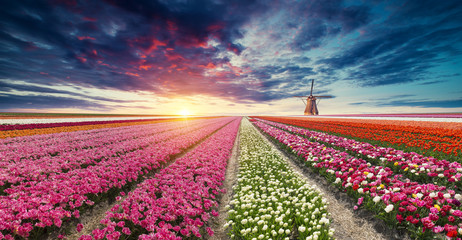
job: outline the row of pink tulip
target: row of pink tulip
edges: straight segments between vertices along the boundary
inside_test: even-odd
[[[41,123],[19,124],[4,125],[0,125],[0,131],[20,130],[29,129],[52,128],[58,127],[79,126],[89,125],[100,124],[112,124],[116,123],[135,122],[152,121],[152,119],[131,119],[129,120],[121,120],[99,121],[91,121],[69,122],[63,122]]]
[[[312,142],[305,138],[271,126],[255,120],[254,124],[263,131],[274,138],[281,144],[300,156],[306,161],[306,165],[312,168],[341,188],[346,190],[358,198],[358,204],[355,209],[362,205],[366,205],[370,209],[374,211],[387,222],[393,225],[405,226],[415,238],[420,238],[433,233],[444,233],[450,238],[462,235],[462,230],[459,226],[462,222],[462,212],[460,206],[462,197],[453,190],[434,184],[422,184],[409,180],[398,174],[394,174],[390,168],[381,166],[374,166],[362,159],[354,158],[344,152],[333,149],[317,142]]]
[[[345,149],[355,154],[360,154],[360,156],[372,161],[391,168],[410,177],[415,180],[427,182],[436,182],[443,185],[452,186],[461,180],[462,174],[462,164],[458,162],[450,162],[446,160],[439,160],[430,156],[426,156],[413,152],[406,152],[392,148],[383,147],[342,137],[331,135],[325,133],[312,131],[300,127],[290,126],[285,124],[272,122],[265,120],[259,120],[261,121],[284,130],[299,134],[316,141],[320,141],[338,147]]]
[[[76,148],[87,148],[105,144],[109,141],[115,142],[120,138],[128,138],[132,136],[124,136],[128,134],[134,135],[134,137],[139,136],[144,132],[149,131],[153,132],[152,128],[158,126],[173,126],[178,127],[179,123],[169,122],[158,122],[160,123],[151,124],[135,125],[119,127],[112,127],[78,131],[54,133],[52,134],[46,134],[32,135],[12,138],[0,139],[0,157],[9,159],[14,157],[14,160],[26,157],[31,158],[38,158],[45,155],[54,154],[64,151],[68,151]],[[195,122],[201,122],[198,118],[197,120],[187,120],[188,124],[192,124]],[[15,155],[9,156],[15,152]]]
[[[27,237],[34,228],[42,228],[54,226],[60,227],[63,220],[73,217],[78,218],[81,210],[86,205],[94,205],[93,199],[133,182],[143,175],[154,169],[158,169],[163,164],[172,156],[178,154],[233,120],[233,118],[207,119],[208,125],[193,131],[183,130],[184,134],[136,151],[130,152],[122,156],[114,156],[86,168],[72,170],[68,172],[52,173],[44,181],[31,181],[22,183],[5,190],[6,196],[0,196],[0,232],[10,237],[15,235]]]
[[[6,151],[11,150],[12,147],[8,146],[11,144],[23,143],[31,141],[37,142],[35,143],[42,145],[41,141],[50,141],[50,139],[54,137],[53,136],[65,138],[73,138],[75,137],[71,134],[75,134],[77,132],[59,132],[61,133],[46,134],[42,134],[25,136],[21,137],[5,138],[0,139],[0,151]],[[109,128],[97,128],[89,130],[85,131],[89,134],[92,134],[100,132],[104,132],[109,130]],[[121,127],[119,128],[123,128],[125,127]]]
[[[38,181],[46,179],[50,173],[58,173],[75,169],[89,165],[94,165],[98,162],[113,156],[121,156],[129,152],[144,148],[157,142],[165,140],[178,135],[186,134],[185,130],[189,131],[201,128],[210,123],[203,120],[190,125],[183,125],[187,123],[172,122],[156,124],[133,126],[120,131],[115,127],[114,132],[105,132],[95,133],[96,137],[90,135],[87,141],[83,140],[73,141],[54,141],[57,150],[62,148],[62,151],[56,153],[52,156],[45,153],[39,153],[43,149],[48,149],[50,147],[36,146],[31,142],[29,147],[32,157],[27,158],[27,155],[22,155],[16,151],[11,151],[2,155],[2,159],[7,160],[0,163],[0,186],[5,183],[16,184],[25,181]],[[78,137],[89,135],[86,131],[81,131],[80,135],[73,134]],[[36,159],[38,155],[42,156]]]
[[[92,232],[92,236],[88,235],[81,236],[80,240],[93,239],[117,239],[121,236],[131,235],[134,230],[139,234],[138,239],[161,239],[165,240],[192,237],[201,238],[205,231],[211,236],[213,232],[207,224],[211,217],[219,215],[215,208],[218,206],[217,195],[226,189],[221,189],[225,175],[226,167],[240,123],[240,118],[220,130],[187,154],[168,167],[163,169],[152,178],[145,181],[141,184],[122,202],[114,206],[101,222],[105,227],[101,229],[97,229]],[[133,239],[138,236],[129,236]]]

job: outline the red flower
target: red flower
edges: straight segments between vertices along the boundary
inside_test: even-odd
[[[413,216],[407,216],[406,219],[406,221],[410,222],[414,219]]]
[[[356,191],[359,187],[359,185],[358,184],[354,184],[352,188],[354,188],[352,189]]]
[[[454,231],[450,231],[445,235],[448,237],[452,237],[450,238],[455,237],[456,237],[458,233],[456,232],[458,231],[452,230]]]
[[[435,214],[431,213],[429,215],[430,220],[435,221],[436,221],[440,218]]]
[[[77,226],[77,232],[80,232],[83,228],[83,226],[80,222]]]

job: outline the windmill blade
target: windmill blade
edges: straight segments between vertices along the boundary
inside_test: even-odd
[[[314,79],[312,79],[312,83],[311,88],[310,96],[312,96],[313,88],[314,83]]]
[[[313,97],[320,98],[333,98],[333,96],[315,96]]]
[[[295,97],[307,98],[309,96],[292,96]]]

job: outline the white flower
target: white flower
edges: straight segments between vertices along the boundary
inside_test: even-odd
[[[298,231],[301,232],[305,232],[306,228],[303,226],[299,226]]]
[[[458,194],[454,194],[456,195],[454,196],[457,200],[461,201],[462,199],[462,195]]]
[[[373,200],[376,204],[377,203],[381,201],[381,197],[379,196],[377,196],[373,198]]]
[[[329,222],[330,222],[328,218],[322,217],[320,221],[318,222],[321,224],[329,224]]]
[[[385,210],[388,214],[390,212],[394,209],[394,205],[390,204],[386,206]]]

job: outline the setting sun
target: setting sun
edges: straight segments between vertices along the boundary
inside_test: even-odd
[[[192,115],[191,114],[191,112],[189,110],[185,109],[184,109],[180,111],[179,115],[186,116]]]

